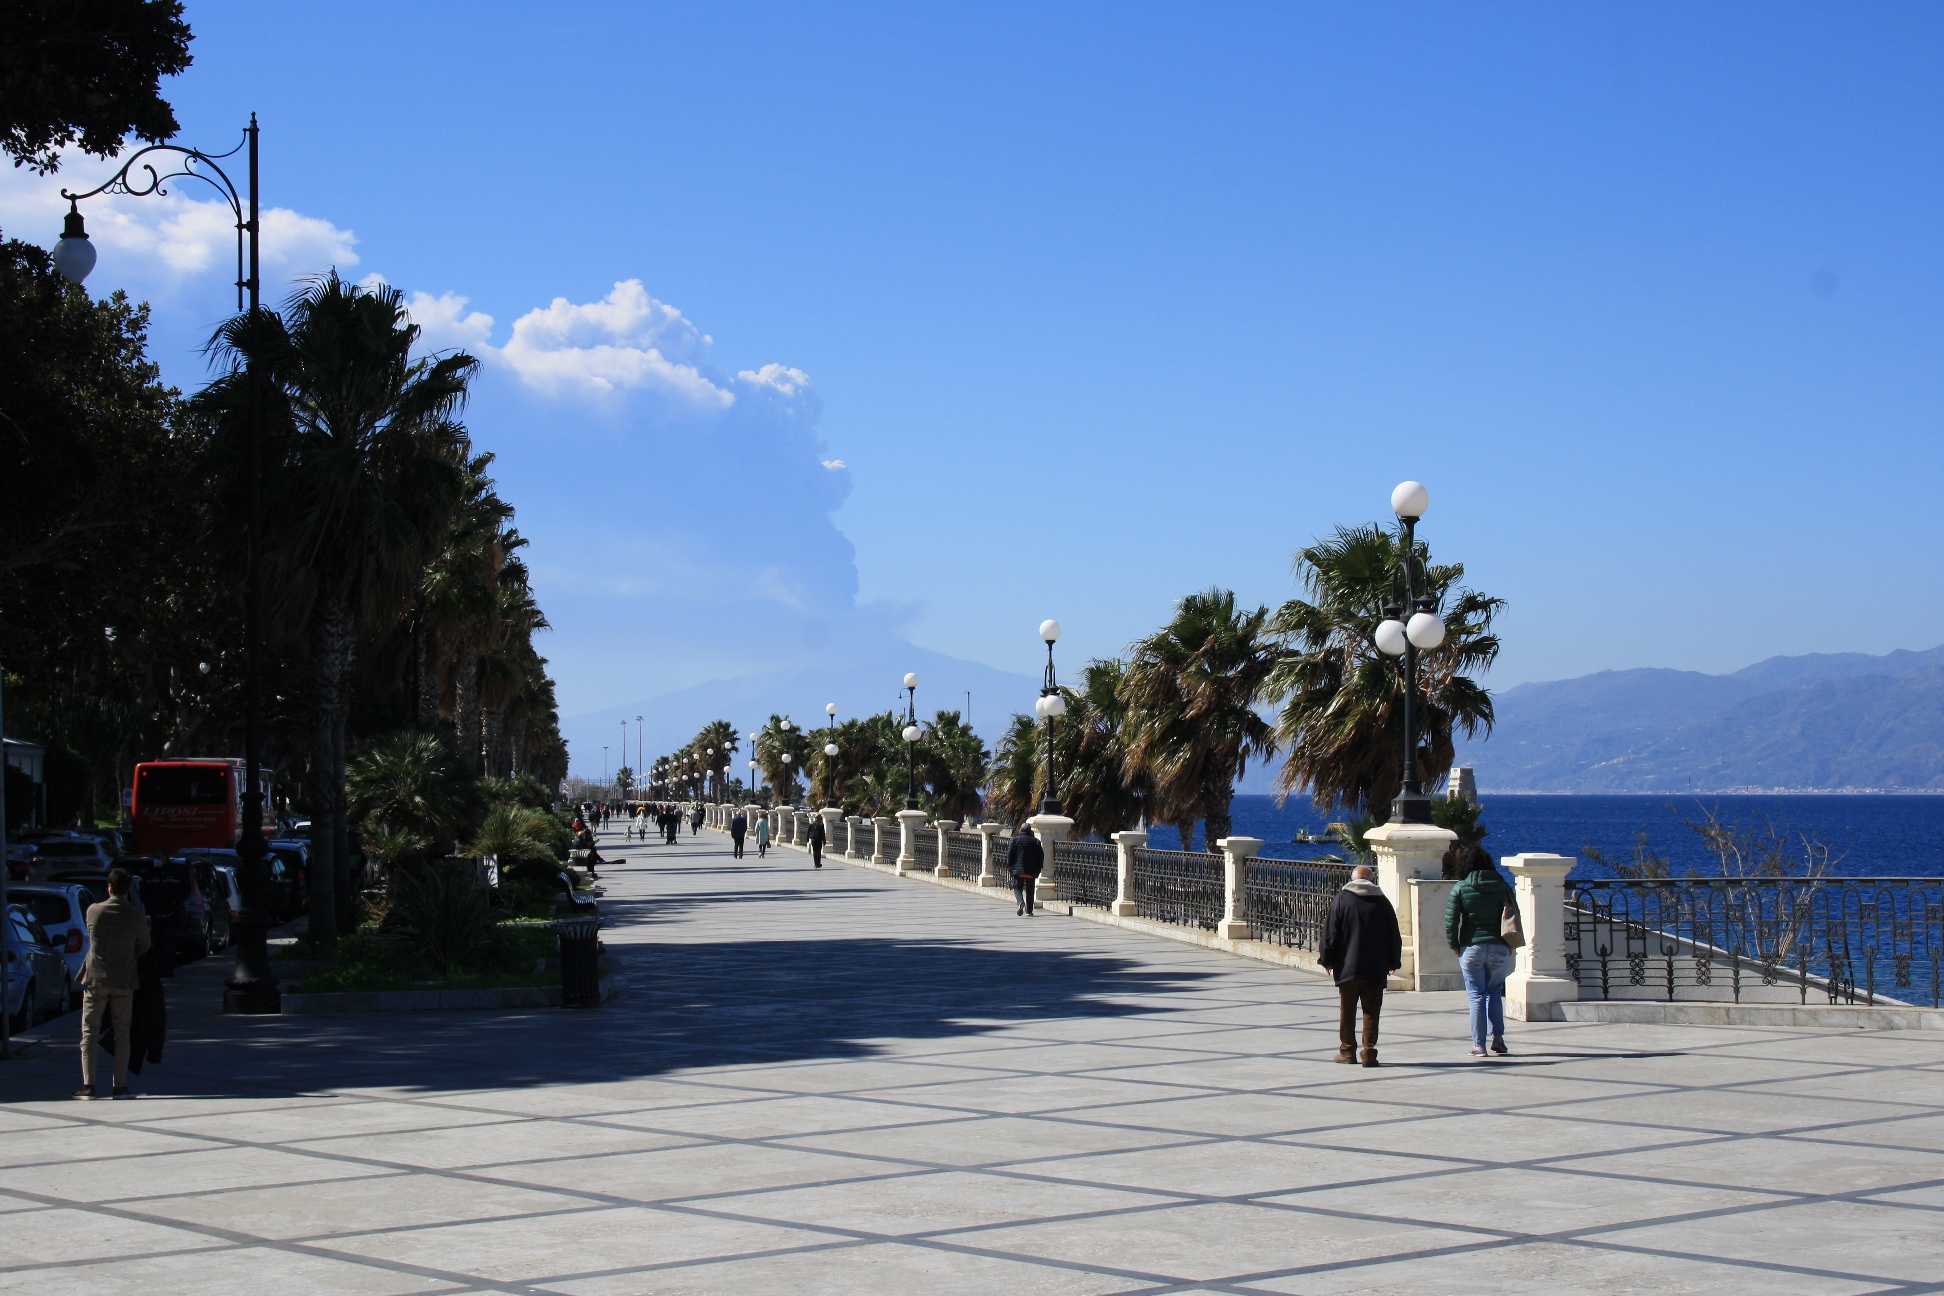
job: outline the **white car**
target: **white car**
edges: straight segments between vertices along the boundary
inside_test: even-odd
[[[51,946],[51,939],[26,910],[18,905],[9,905],[0,932],[6,966],[6,991],[4,1007],[12,1030],[21,1031],[59,1016],[68,1010],[73,999],[72,980],[63,957]]]
[[[28,883],[9,887],[9,902],[21,906],[38,922],[66,963],[73,981],[77,986],[89,948],[89,935],[85,920],[86,909],[93,903],[92,894],[81,885],[70,883]]]

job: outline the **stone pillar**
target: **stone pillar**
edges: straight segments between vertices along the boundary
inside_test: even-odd
[[[1248,920],[1246,890],[1249,862],[1265,844],[1262,838],[1231,836],[1220,840],[1215,844],[1224,853],[1224,885],[1225,893],[1224,916],[1218,925],[1217,934],[1223,939],[1246,940],[1253,939],[1253,928]]]
[[[883,816],[877,816],[871,821],[874,829],[872,863],[880,865],[892,864],[893,858],[890,852],[891,834],[898,826],[897,820]]]
[[[1407,991],[1415,988],[1413,901],[1409,886],[1410,879],[1441,879],[1443,854],[1456,839],[1456,833],[1428,824],[1383,823],[1364,835],[1376,858],[1379,885],[1397,913],[1402,941],[1402,967],[1388,980],[1388,988]],[[1437,931],[1425,934],[1427,939],[1442,940],[1442,926]]]
[[[1463,990],[1463,982],[1456,954],[1450,950],[1445,934],[1445,909],[1456,882],[1434,879],[1411,879],[1406,885],[1412,901],[1411,929],[1415,933],[1414,960],[1415,989],[1421,992]]]
[[[1116,898],[1110,907],[1110,913],[1116,916],[1134,917],[1139,915],[1138,905],[1133,896],[1133,873],[1135,852],[1144,847],[1150,835],[1145,830],[1126,830],[1112,834],[1117,848],[1118,881]]]
[[[925,822],[927,815],[921,810],[904,809],[897,812],[896,816],[899,826],[899,851],[896,863],[896,871],[900,876],[917,871],[916,842],[915,833]]]
[[[747,840],[749,849],[753,850],[753,837],[757,819],[763,812],[760,807],[752,803],[741,808],[745,819],[745,829],[748,836]]]
[[[866,821],[863,816],[849,816],[846,821],[847,832],[845,854],[845,858],[856,859],[862,857],[860,853],[864,837],[863,826]]]
[[[770,819],[772,844],[781,845],[784,841],[784,813],[780,807],[774,807],[768,813]]]
[[[1075,822],[1066,816],[1040,814],[1027,820],[1041,841],[1044,853],[1045,867],[1035,890],[1036,901],[1042,905],[1051,905],[1057,899],[1057,884],[1055,878],[1055,842],[1066,840]]]
[[[990,822],[982,822],[975,827],[981,836],[981,869],[977,882],[980,887],[1001,887],[1000,861],[995,858],[995,839],[1001,830],[1001,824]]]
[[[794,814],[795,824],[796,844],[801,848],[808,849],[808,829],[811,816],[809,812],[799,809]]]
[[[950,836],[958,827],[958,822],[940,819],[935,824],[938,848],[934,871],[935,877],[944,878],[950,876],[949,863]]]
[[[823,823],[825,840],[825,854],[836,855],[840,852],[840,826],[843,822],[842,809],[835,807],[825,807],[819,813]]]
[[[1576,861],[1571,856],[1527,853],[1505,858],[1502,862],[1515,878],[1516,896],[1526,942],[1515,954],[1514,969],[1507,979],[1505,994],[1507,1015],[1522,1021],[1563,1020],[1558,1004],[1579,999],[1579,987],[1567,965],[1565,937],[1565,880]]]

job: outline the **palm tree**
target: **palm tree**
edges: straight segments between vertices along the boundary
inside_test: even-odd
[[[787,717],[774,714],[759,732],[755,755],[761,771],[772,787],[778,805],[795,803],[797,776],[805,771],[811,743],[801,727],[792,723],[787,731],[782,726]],[[791,757],[787,762],[781,759],[786,753]]]
[[[450,850],[458,839],[469,833],[483,809],[483,797],[477,778],[456,757],[442,736],[422,731],[398,733],[349,764],[346,778],[351,810],[368,844],[379,830],[405,834],[444,852]]]
[[[225,322],[211,345],[228,369],[197,398],[234,445],[247,435],[248,357],[256,353],[264,387],[263,500],[263,566],[273,628],[308,643],[314,842],[322,858],[312,873],[311,937],[324,942],[336,938],[341,909],[349,909],[349,827],[345,794],[345,730],[352,656],[369,626],[394,622],[443,537],[464,480],[468,439],[457,419],[478,361],[462,353],[415,361],[410,354],[418,336],[396,288],[346,283],[333,271],[312,281],[289,301],[282,316],[269,310]]]
[[[959,710],[940,710],[934,718],[925,722],[917,753],[919,778],[930,792],[929,800],[937,817],[963,823],[982,812],[984,802],[980,790],[986,782],[988,752],[976,733],[964,724]]]
[[[1296,565],[1309,601],[1291,599],[1276,612],[1271,628],[1288,650],[1268,679],[1268,695],[1283,700],[1276,733],[1290,753],[1277,782],[1281,797],[1306,788],[1318,809],[1344,807],[1382,816],[1400,787],[1403,689],[1400,668],[1375,647],[1374,634],[1387,605],[1402,602],[1403,556],[1396,536],[1374,524],[1345,529],[1298,552]],[[1421,576],[1416,586],[1434,598],[1447,627],[1442,645],[1419,654],[1418,773],[1429,790],[1451,769],[1455,730],[1470,736],[1490,732],[1494,718],[1491,695],[1472,677],[1490,667],[1501,646],[1490,628],[1504,601],[1462,588],[1463,565],[1434,565],[1421,541],[1415,556]]]
[[[691,747],[704,753],[710,773],[710,780],[717,789],[717,795],[725,795],[725,768],[733,768],[733,757],[739,748],[740,736],[731,721],[718,719],[704,726],[693,741]]]
[[[1022,823],[1034,813],[1042,782],[1043,768],[1040,759],[1040,732],[1038,722],[1031,716],[1015,714],[1001,738],[990,765],[986,801],[991,812],[1010,826]]]
[[[1126,706],[1120,695],[1125,675],[1125,663],[1119,659],[1091,660],[1083,670],[1078,688],[1066,688],[1067,710],[1056,733],[1056,751],[1061,770],[1060,796],[1065,813],[1075,821],[1073,831],[1075,839],[1097,836],[1109,840],[1113,832],[1137,826],[1144,818],[1151,784],[1145,766],[1129,764],[1125,735]]]
[[[1266,633],[1268,608],[1239,612],[1232,591],[1212,589],[1182,598],[1170,623],[1134,645],[1119,692],[1128,712],[1124,726],[1129,774],[1151,778],[1162,818],[1182,829],[1183,848],[1189,850],[1194,820],[1204,819],[1208,846],[1230,834],[1233,788],[1252,756],[1271,757],[1276,751],[1275,733],[1256,710],[1279,651]]]
[[[479,692],[481,656],[497,638],[502,576],[513,554],[526,543],[509,526],[514,510],[497,495],[486,471],[494,456],[481,453],[466,462],[462,498],[451,515],[435,561],[426,569],[420,603],[429,626],[440,642],[441,653],[421,666],[421,687],[436,686],[436,671],[425,669],[435,661],[443,665],[452,687],[451,712],[458,752],[478,766],[483,748]],[[525,584],[523,566],[517,572],[518,583]]]

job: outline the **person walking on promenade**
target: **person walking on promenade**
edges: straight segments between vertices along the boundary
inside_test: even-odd
[[[1487,1058],[1488,1029],[1491,1053],[1505,1055],[1503,1000],[1505,982],[1514,955],[1503,934],[1509,921],[1516,927],[1516,911],[1513,894],[1500,876],[1489,855],[1480,852],[1474,859],[1473,870],[1453,888],[1447,905],[1446,922],[1448,945],[1458,956],[1468,997],[1472,1058]]]
[[[769,815],[765,812],[758,812],[755,828],[755,836],[758,850],[759,858],[764,857],[770,840],[770,822]]]
[[[813,856],[813,867],[821,869],[822,855],[826,839],[823,819],[822,815],[811,815],[809,822],[807,840]]]
[[[744,853],[744,844],[748,829],[748,820],[741,810],[737,810],[732,816],[729,822],[729,831],[733,841],[733,858],[742,858]]]
[[[1033,917],[1037,879],[1044,872],[1044,850],[1029,824],[1023,824],[1012,838],[1008,848],[1007,865],[1018,906],[1016,914]]]
[[[1350,881],[1334,895],[1325,922],[1319,963],[1333,973],[1340,999],[1338,1063],[1378,1067],[1377,1045],[1383,996],[1389,973],[1401,967],[1401,934],[1395,910],[1373,878],[1369,864],[1354,867]],[[1361,1054],[1357,1048],[1356,1015],[1360,1005],[1363,1015]]]
[[[107,1018],[113,1041],[113,1085],[111,1098],[129,1097],[126,1081],[129,1063],[132,1004],[139,977],[136,961],[152,947],[148,918],[130,901],[131,873],[119,866],[108,873],[109,899],[89,907],[84,917],[90,939],[90,952],[81,970],[84,993],[80,1048],[84,1084],[73,1096],[79,1100],[98,1097],[97,1075],[103,1017]]]
[[[691,836],[698,834],[701,825],[705,818],[705,811],[698,805],[691,813],[690,820]]]

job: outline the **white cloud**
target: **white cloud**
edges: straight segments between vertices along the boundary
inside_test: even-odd
[[[770,363],[755,371],[745,370],[739,372],[737,377],[740,382],[756,387],[768,388],[785,397],[795,397],[809,386],[809,375],[801,370],[775,363]]]
[[[406,304],[409,317],[420,329],[419,346],[428,351],[463,349],[476,355],[483,355],[491,351],[490,337],[494,321],[493,317],[482,312],[466,310],[469,298],[449,292],[436,296],[420,291],[411,294]]]
[[[826,469],[832,471],[846,470],[848,466],[844,460],[840,459],[821,460],[822,466]]]
[[[619,282],[600,302],[577,304],[561,297],[516,319],[509,342],[496,353],[527,385],[548,394],[571,394],[599,398],[634,389],[656,393],[701,410],[725,409],[734,404],[736,396],[704,375],[697,364],[712,342],[675,308],[651,297],[638,279]]]

